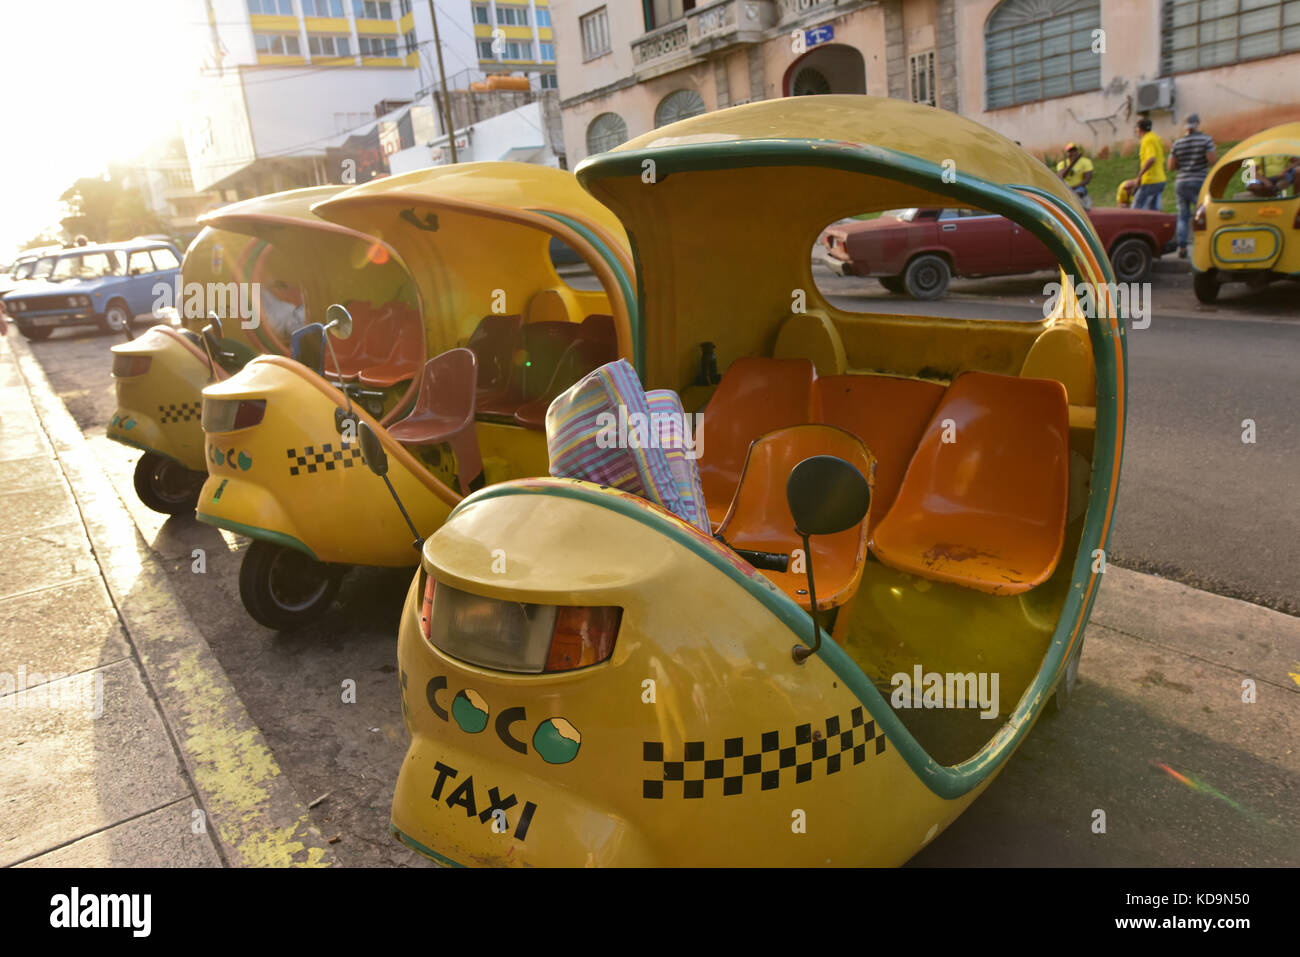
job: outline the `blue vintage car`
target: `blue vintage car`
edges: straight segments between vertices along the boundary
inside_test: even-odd
[[[60,252],[45,278],[29,280],[3,296],[4,310],[27,339],[40,340],[48,338],[57,327],[97,325],[108,331],[122,331],[138,316],[149,315],[158,297],[155,286],[163,284],[174,288],[180,269],[180,253],[173,244],[156,240],[134,240],[128,242],[77,247]]]

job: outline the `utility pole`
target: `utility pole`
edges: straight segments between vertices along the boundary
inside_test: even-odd
[[[458,161],[455,139],[455,132],[450,102],[449,103],[444,66],[434,0],[429,0],[429,8],[433,29],[435,49],[442,92],[444,124],[448,132],[451,157],[451,163],[455,165]]]

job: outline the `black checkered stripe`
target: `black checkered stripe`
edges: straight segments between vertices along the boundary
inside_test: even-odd
[[[158,406],[162,425],[171,422],[188,422],[199,418],[201,413],[201,402],[188,403],[183,402],[162,405]]]
[[[662,799],[667,791],[671,797],[704,798],[709,781],[720,780],[722,796],[741,795],[748,779],[752,794],[755,783],[763,791],[778,789],[784,783],[803,783],[813,779],[815,768],[822,767],[826,775],[836,774],[848,766],[864,764],[869,754],[879,755],[885,751],[886,739],[883,732],[877,732],[874,721],[867,721],[862,706],[852,709],[847,728],[838,715],[824,721],[824,734],[810,723],[797,726],[791,736],[787,730],[785,747],[781,744],[782,731],[776,730],[761,733],[758,751],[748,751],[743,737],[726,738],[722,745],[722,755],[710,757],[704,741],[685,742],[683,760],[666,760],[663,742],[643,742],[643,758],[651,766],[643,783],[643,798]]]
[[[351,468],[361,460],[362,454],[359,444],[337,448],[331,443],[325,443],[318,449],[314,446],[304,447],[301,451],[291,448],[287,450],[287,457],[294,461],[289,467],[290,476],[296,476],[303,473],[314,474],[320,471],[334,471],[336,467]]]

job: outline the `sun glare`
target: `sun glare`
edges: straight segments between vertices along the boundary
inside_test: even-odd
[[[130,158],[157,141],[179,133],[186,99],[196,76],[205,30],[205,5],[197,0],[131,0],[110,4],[81,0],[56,4],[6,4],[6,29],[0,43],[0,86],[8,93],[12,125],[0,158],[5,215],[0,221],[0,260],[5,260],[45,228],[56,227],[64,212],[58,197],[79,178],[104,175],[110,160]]]

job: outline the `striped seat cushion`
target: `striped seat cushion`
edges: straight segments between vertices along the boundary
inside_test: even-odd
[[[639,495],[706,531],[710,531],[703,508],[697,469],[684,440],[682,407],[676,394],[664,389],[646,394],[635,371],[627,361],[621,359],[594,370],[555,399],[546,413],[546,429],[551,476],[578,479],[613,487]]]

